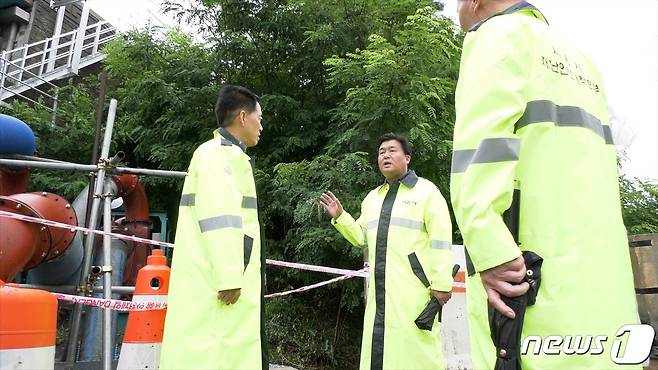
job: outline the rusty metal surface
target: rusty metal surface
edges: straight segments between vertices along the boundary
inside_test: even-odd
[[[150,228],[151,222],[149,216],[150,212],[147,195],[143,186],[136,175],[125,175],[111,177],[118,187],[118,195],[123,198],[126,211],[126,217],[116,221],[116,232],[128,235],[132,235],[147,239],[151,239],[151,232]],[[146,263],[146,258],[150,253],[151,247],[142,243],[131,243],[132,249],[126,262],[124,273],[123,285],[134,285],[137,273]]]
[[[76,234],[70,230],[57,228],[4,218],[0,218],[0,278],[7,281],[12,280],[18,272],[35,267],[44,262],[57,257],[67,249]],[[75,212],[71,206],[63,197],[50,193],[42,192],[40,193],[25,193],[6,196],[0,196],[0,210],[12,212],[33,217],[42,218],[72,225],[77,225],[77,220]]]
[[[0,240],[0,253],[11,250],[20,249],[27,250],[30,254],[27,261],[22,262],[22,259],[9,259],[7,262],[11,264],[11,269],[19,269],[18,271],[36,266],[44,261],[50,251],[51,241],[51,236],[48,228],[42,225],[33,224],[22,221],[17,221],[18,223],[3,223],[6,225],[8,233],[2,232],[3,236],[9,233],[15,239],[21,238],[19,243],[16,239],[14,244],[5,237]],[[12,212],[23,215],[34,217],[42,217],[39,213],[28,204],[16,198],[16,195],[0,197],[0,210]],[[27,228],[18,226],[19,223],[30,225]],[[26,235],[18,236],[19,233],[30,233],[29,237]],[[20,266],[12,264],[19,264],[22,263]]]
[[[35,226],[21,221],[4,218],[0,218],[0,280],[7,281],[12,281],[14,278],[23,268],[32,257],[34,253],[36,241],[35,236],[37,233]],[[0,210],[4,210],[2,206],[0,204]]]
[[[77,217],[73,208],[67,200],[60,196],[55,194],[44,192],[34,192],[14,195],[11,198],[21,201],[29,206],[36,211],[39,216],[34,216],[46,219],[77,226]],[[47,227],[51,239],[49,249],[44,259],[38,263],[50,260],[59,256],[67,249],[75,236],[75,232],[59,228]],[[26,267],[31,268],[37,265]]]
[[[0,195],[4,196],[26,192],[28,188],[29,179],[30,173],[30,169],[17,169],[13,170],[4,166],[0,166]]]

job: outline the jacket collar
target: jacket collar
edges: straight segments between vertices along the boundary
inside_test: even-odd
[[[521,1],[505,10],[490,17],[481,21],[470,28],[467,32],[473,32],[478,30],[480,26],[481,26],[489,20],[497,16],[511,14],[518,12],[523,12],[533,16],[538,19],[542,20],[548,24],[548,22],[543,14],[533,5],[525,1]]]
[[[236,138],[229,132],[224,127],[220,127],[213,132],[213,134],[216,139],[219,135],[219,137],[224,138],[228,140],[227,144],[231,143],[237,146],[244,152],[246,152],[246,145],[244,145],[241,141]],[[225,144],[224,140],[221,144]]]
[[[398,181],[410,189],[415,187],[419,179],[419,178],[413,170],[408,170],[407,172],[398,179]],[[384,184],[382,186],[386,184],[386,180],[384,180]]]

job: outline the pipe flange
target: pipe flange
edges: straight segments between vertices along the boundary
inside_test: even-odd
[[[73,208],[66,199],[56,194],[45,192],[34,192],[14,195],[10,197],[19,200],[25,204],[29,204],[32,209],[39,215],[34,217],[36,217],[70,225],[73,229],[65,229],[47,226],[50,236],[50,245],[44,260],[46,261],[53,259],[64,253],[74,238],[75,234],[74,226],[77,226],[77,217]]]
[[[50,193],[44,195],[52,206],[53,215],[48,217],[54,221],[68,224],[73,227],[78,225],[77,216],[74,209],[66,199],[58,195]],[[47,257],[46,261],[56,258],[63,254],[72,242],[76,234],[74,229],[51,228],[52,242],[51,250]]]
[[[26,270],[35,267],[45,261],[51,249],[51,234],[49,228],[44,225],[34,223],[30,223],[32,228],[37,236],[35,239],[36,243],[35,247],[35,251],[32,257],[23,268]],[[26,216],[37,218],[43,218],[36,210],[26,203],[16,198],[16,194],[15,196],[0,197],[0,210],[6,211]]]

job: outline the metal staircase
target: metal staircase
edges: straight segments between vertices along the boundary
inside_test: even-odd
[[[3,51],[0,55],[0,105],[12,99],[20,98],[44,107],[54,114],[57,108],[57,86],[52,83],[57,80],[79,74],[79,70],[103,60],[106,56],[101,52],[101,47],[119,35],[115,27],[104,20],[81,28],[11,50]]]

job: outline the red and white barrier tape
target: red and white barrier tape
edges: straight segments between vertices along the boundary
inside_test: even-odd
[[[121,239],[164,247],[173,247],[174,245],[170,243],[163,242],[120,234],[108,233],[98,230],[89,229],[75,225],[71,225],[50,220],[33,217],[0,210],[0,217],[4,217],[35,223],[41,224],[58,228],[67,229],[72,232],[79,231],[83,232],[85,235],[90,233],[102,236],[107,235],[117,239]]]
[[[360,277],[364,278],[368,276],[368,269],[366,268],[359,270],[349,270],[313,265],[280,261],[268,259],[265,262],[270,265],[292,268],[302,270],[320,272],[338,275],[341,276],[329,280],[295,289],[290,291],[270,294],[265,296],[267,298],[284,296],[294,293],[307,291],[316,288],[354,277]],[[90,233],[98,235],[108,235],[114,238],[126,240],[163,247],[173,248],[175,244],[120,234],[112,233],[61,223],[55,221],[37,218],[0,210],[0,217],[4,217],[60,228],[71,230],[71,232],[80,231],[86,234]],[[71,301],[78,303],[87,304],[79,301],[91,302],[87,305],[93,305],[96,303],[106,305],[113,305],[115,302],[119,307],[132,304],[132,302],[116,300],[65,295],[57,293],[59,299]],[[464,283],[454,282],[453,287],[464,287]],[[60,297],[68,297],[68,299],[61,298]],[[77,298],[77,302],[72,300]],[[120,308],[115,309],[124,310]]]
[[[77,296],[59,293],[52,293],[58,300],[82,304],[93,307],[122,311],[141,311],[160,310],[167,309],[167,302],[146,301],[142,302],[136,302],[120,300]],[[271,298],[284,296],[295,293],[303,292],[340,281],[350,279],[356,275],[344,275],[329,280],[287,291],[265,295],[265,298]]]
[[[307,291],[316,288],[334,283],[339,281],[346,280],[358,275],[355,274],[351,275],[345,275],[341,276],[325,281],[310,285],[299,288],[293,290],[265,295],[265,298],[279,297],[284,296],[295,293]],[[366,269],[356,271],[358,272],[367,274]]]
[[[296,263],[275,260],[267,259],[266,262],[269,265],[277,266],[309,271],[322,272],[331,274],[355,277],[353,276],[366,278],[368,275],[367,269],[355,270],[351,270],[334,268],[321,266]]]
[[[140,302],[135,302],[120,300],[78,296],[59,293],[51,293],[59,300],[66,301],[95,307],[104,308],[121,311],[138,311],[159,310],[167,309],[167,303],[165,302],[148,301]]]
[[[90,229],[49,220],[37,218],[0,210],[0,217],[4,217],[60,228],[71,230],[71,232],[80,231],[86,234],[90,233],[102,236],[107,235],[117,239],[120,239],[169,248],[173,248],[175,244],[120,234],[112,233],[107,233],[103,231]],[[280,261],[267,259],[266,263],[272,265],[310,271],[323,272],[338,275],[346,275],[362,277],[366,277],[368,274],[359,271],[342,269],[320,266]]]
[[[123,311],[138,311],[161,310],[167,308],[167,303],[153,301],[135,302],[120,300],[91,297],[84,297],[58,293],[51,293],[59,300],[82,304],[94,307]],[[263,297],[267,298],[274,298],[307,291],[337,282],[349,279],[360,275],[354,274],[350,274],[341,276],[321,282],[291,290],[282,292],[268,294]],[[455,282],[452,286],[459,287],[465,287],[464,283]],[[367,273],[366,268],[356,271],[359,273]]]

